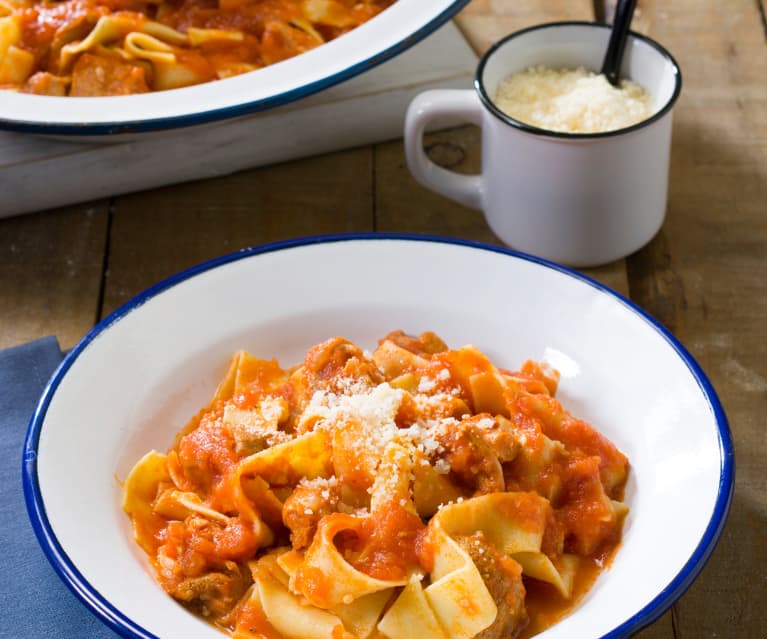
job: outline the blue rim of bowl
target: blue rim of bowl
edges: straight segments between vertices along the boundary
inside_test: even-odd
[[[34,123],[0,118],[0,130],[4,130],[52,135],[92,136],[111,135],[167,130],[196,125],[243,116],[281,106],[306,97],[352,78],[377,66],[402,53],[429,35],[457,14],[471,0],[454,0],[449,7],[413,33],[380,52],[356,63],[339,72],[298,87],[267,98],[190,114],[157,118],[126,123],[122,122],[114,122],[73,124]]]
[[[207,261],[185,270],[154,285],[124,304],[98,323],[69,353],[56,370],[47,385],[30,421],[23,447],[22,476],[26,506],[33,529],[48,560],[59,576],[81,602],[103,622],[120,635],[129,639],[160,639],[124,615],[104,598],[81,574],[58,542],[46,514],[37,474],[37,447],[49,404],[62,380],[85,348],[105,330],[160,293],[199,274],[238,260],[268,253],[313,245],[353,241],[398,241],[429,242],[493,252],[536,264],[559,272],[589,285],[614,298],[647,322],[671,347],[687,366],[712,410],[717,425],[720,454],[720,470],[718,492],[711,518],[697,546],[683,567],[665,588],[649,603],[617,627],[597,639],[617,639],[627,637],[656,620],[689,588],[708,560],[722,533],[731,504],[734,486],[734,448],[726,415],[714,388],[698,363],[679,341],[653,317],[630,300],[588,276],[556,263],[507,248],[473,241],[422,234],[398,233],[356,233],[320,235],[275,242],[248,248]]]
[[[657,121],[671,111],[681,92],[682,86],[682,74],[678,64],[670,52],[656,41],[643,34],[632,31],[629,32],[630,38],[643,43],[654,49],[670,63],[674,77],[674,91],[663,107],[650,117],[630,126],[609,131],[590,133],[575,133],[549,130],[540,128],[515,119],[499,109],[486,91],[483,80],[485,66],[494,53],[512,40],[532,32],[544,29],[554,29],[566,27],[581,27],[609,30],[611,26],[601,23],[582,21],[560,21],[535,25],[512,33],[498,41],[482,56],[478,65],[474,83],[475,90],[486,108],[498,119],[518,129],[538,136],[574,140],[589,140],[619,136],[641,129]]]

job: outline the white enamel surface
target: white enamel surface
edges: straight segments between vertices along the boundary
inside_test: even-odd
[[[630,508],[623,544],[614,562],[574,614],[542,635],[548,638],[599,638],[643,608],[675,577],[696,549],[712,515],[718,491],[720,456],[715,418],[695,376],[668,341],[654,326],[617,298],[569,275],[520,258],[464,246],[402,240],[357,240],[304,246],[246,257],[201,273],[153,296],[106,328],[81,351],[55,390],[42,426],[38,450],[38,473],[42,498],[53,532],[71,561],[96,591],[135,623],[159,637],[213,638],[220,635],[177,605],[155,585],[143,554],[131,540],[127,517],[120,511],[120,483],[136,460],[150,448],[167,449],[176,431],[207,401],[234,351],[243,347],[259,357],[277,357],[282,365],[296,364],[309,346],[332,335],[343,335],[372,350],[378,338],[398,327],[412,333],[433,329],[453,347],[474,342],[502,367],[515,368],[527,358],[544,358],[561,367],[563,376],[558,397],[571,412],[592,422],[627,454],[633,466],[626,497]]]
[[[664,220],[667,201],[672,112],[635,130],[600,138],[557,137],[515,128],[476,101],[471,117],[466,106],[461,114],[466,121],[475,121],[474,112],[482,110],[482,174],[480,179],[453,175],[430,162],[423,153],[419,133],[433,119],[456,112],[454,102],[470,100],[470,92],[460,99],[454,92],[429,92],[413,101],[406,124],[406,147],[410,170],[421,183],[450,198],[482,210],[491,229],[509,246],[542,257],[573,266],[593,266],[611,262],[638,250],[656,234]],[[502,79],[536,64],[556,68],[582,67],[599,70],[610,31],[595,25],[558,25],[531,30],[512,37],[490,54],[479,79],[491,99]],[[630,36],[624,56],[623,75],[641,84],[652,95],[655,112],[662,110],[673,98],[678,74],[672,62],[648,43]]]
[[[109,123],[121,123],[127,126],[170,118],[186,117],[253,103],[269,102],[280,96],[298,91],[308,94],[315,83],[326,83],[328,79],[340,74],[348,77],[366,69],[388,50],[407,42],[415,33],[428,28],[430,24],[457,4],[456,0],[399,0],[395,4],[368,22],[349,33],[309,52],[260,70],[231,78],[180,89],[129,96],[93,98],[60,98],[29,95],[8,91],[0,91],[0,122],[45,125],[95,125]]]
[[[482,205],[488,225],[508,246],[572,266],[594,266],[608,263],[627,256],[649,242],[662,225],[666,211],[672,113],[640,129],[618,136],[582,141],[535,135],[512,127],[485,110],[482,137]]]

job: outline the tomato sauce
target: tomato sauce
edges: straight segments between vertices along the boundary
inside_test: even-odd
[[[67,0],[21,0],[11,13],[21,32],[20,39],[10,44],[33,55],[34,62],[30,72],[25,65],[7,78],[0,75],[0,86],[33,93],[49,93],[49,88],[55,85],[71,95],[115,95],[173,88],[215,80],[257,69],[305,52],[339,36],[374,17],[396,0],[362,0],[352,3],[338,2],[310,4],[309,10],[301,0]],[[179,33],[168,40],[155,29],[149,32],[175,59],[169,72],[166,65],[157,67],[151,57],[130,51],[125,45],[126,34],[122,28],[106,33],[85,52],[74,53],[74,59],[61,57],[62,48],[86,40],[100,18],[117,14],[135,24],[128,32],[144,32],[148,22],[172,28]],[[223,32],[201,36],[199,41],[186,37],[190,28]],[[142,70],[148,84],[135,82],[136,72],[122,68],[116,62]],[[87,68],[96,67],[100,70],[91,74],[99,81],[78,79]],[[25,82],[17,84],[18,74],[24,74]],[[54,78],[41,79],[40,74]],[[70,85],[79,86],[74,92]]]
[[[246,602],[238,613],[237,618],[236,631],[251,633],[256,636],[262,636],[266,639],[285,639],[282,635],[274,629],[267,619],[262,609],[254,603],[250,602]]]
[[[260,570],[270,570],[274,587],[284,588],[285,600],[333,612],[367,581],[359,575],[338,586],[354,569],[375,580],[404,583],[413,573],[424,573],[422,585],[428,588],[439,548],[431,521],[443,500],[456,503],[502,492],[505,498],[484,500],[494,511],[464,510],[480,530],[470,556],[501,613],[499,624],[514,623],[512,636],[529,639],[574,610],[612,558],[620,542],[624,506],[612,502],[623,490],[628,470],[627,458],[589,425],[572,417],[548,393],[555,391],[556,376],[530,363],[513,375],[524,379],[502,399],[509,418],[483,412],[447,416],[433,413],[417,395],[418,382],[387,396],[391,400],[372,404],[367,384],[349,384],[350,379],[376,383],[377,376],[385,376],[358,347],[342,338],[333,338],[310,349],[301,365],[284,371],[275,360],[260,360],[239,352],[216,398],[189,423],[165,458],[165,472],[154,484],[146,476],[143,507],[132,513],[134,529],[152,540],[143,545],[153,561],[159,582],[168,592],[215,625],[235,635],[280,639],[285,618],[268,620],[259,601]],[[427,377],[438,392],[468,393],[477,374],[496,376],[491,363],[475,348],[440,353],[440,342],[414,342],[394,336],[429,361],[426,372],[414,366],[409,375]],[[573,577],[572,597],[566,599],[553,585],[531,578],[530,574],[562,584],[545,571],[523,562],[531,558],[487,552],[485,530],[497,516],[524,538],[541,539],[540,550],[561,572],[565,584]],[[271,418],[270,427],[283,431],[278,449],[243,452],[234,435],[251,427],[255,436]],[[391,445],[405,449],[412,464],[403,464],[401,472],[410,474],[405,485],[376,482]],[[188,16],[203,16],[213,4],[178,2]],[[457,603],[468,617],[479,613],[478,601],[469,596]],[[265,412],[268,399],[281,398],[279,424]],[[312,453],[299,438],[305,435],[321,436]],[[333,639],[352,639],[341,623],[333,629]],[[345,391],[357,396],[347,404],[333,405]],[[387,606],[402,592],[400,586],[389,589]],[[327,462],[312,464],[309,455],[322,455]],[[342,560],[349,564],[336,574],[333,569]],[[440,429],[429,431],[428,421],[437,421]],[[338,552],[326,556],[329,541]],[[380,419],[380,433],[369,428]]]
[[[205,416],[199,426],[181,439],[178,448],[178,459],[186,478],[204,492],[210,491],[231,469],[238,461],[239,457],[236,452],[234,439],[225,427],[223,420]]]
[[[420,518],[397,503],[393,503],[375,516],[367,519],[362,524],[358,539],[346,549],[353,551],[349,558],[350,563],[358,570],[380,580],[399,580],[405,578],[414,569],[421,567],[421,557],[426,557],[425,546],[420,542],[426,528]]]
[[[534,579],[524,578],[526,593],[525,604],[529,619],[529,623],[517,639],[528,639],[542,632],[575,610],[583,597],[593,586],[601,572],[608,569],[618,549],[617,540],[613,540],[589,557],[581,558],[578,569],[575,575],[572,597],[568,600],[562,597],[552,585]]]

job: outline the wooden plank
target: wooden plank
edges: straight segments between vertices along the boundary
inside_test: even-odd
[[[0,132],[0,184],[6,197],[0,204],[0,217],[192,180],[225,175],[241,170],[401,137],[403,115],[408,103],[418,91],[438,86],[469,88],[477,58],[453,23],[449,22],[431,36],[399,56],[341,84],[299,101],[263,112],[222,122],[144,135],[117,136],[108,144],[101,140],[80,140],[79,144],[39,138],[17,133]],[[37,187],[42,179],[49,185],[45,190]]]
[[[501,2],[497,0],[473,0],[456,18],[457,24],[477,52],[482,53],[488,49],[491,44],[514,31],[537,24],[563,20],[594,20],[593,5],[590,0],[516,0],[512,2]]]
[[[651,625],[634,635],[632,639],[678,639],[674,629],[673,617],[676,609],[672,608]]]
[[[631,29],[640,33],[648,33],[651,27],[651,22],[654,16],[653,13],[645,10],[645,2],[638,0],[631,23]],[[617,0],[593,0],[595,19],[599,22],[603,22],[611,25],[617,4]]]
[[[71,348],[96,322],[107,231],[108,201],[99,201],[91,204],[65,208],[33,216],[0,219],[0,336],[0,348],[16,345],[51,334],[56,336],[63,348]]]
[[[197,263],[253,245],[302,236],[328,233],[372,231],[372,151],[368,148],[342,152],[265,168],[246,171],[231,176],[159,189],[115,199],[108,269],[102,314],[107,313],[157,281]]]
[[[705,570],[675,608],[677,639],[694,639],[698,637],[762,637],[767,623],[767,582],[764,578],[767,550],[767,449],[762,416],[767,412],[767,295],[767,218],[764,211],[767,200],[767,106],[767,62],[763,16],[759,4],[750,0],[732,0],[724,12],[715,0],[679,0],[675,3],[640,1],[651,35],[669,48],[682,67],[684,86],[675,114],[668,217],[660,236],[628,262],[632,297],[670,328],[698,359],[718,391],[729,417],[737,453],[737,481],[732,511],[722,539]]]
[[[377,230],[432,234],[500,244],[487,225],[481,212],[469,209],[443,197],[419,185],[409,173],[404,157],[403,143],[399,141],[375,146],[376,212]],[[425,135],[425,147],[431,159],[442,166],[461,173],[476,173],[479,169],[480,142],[478,130],[473,127],[462,127],[455,129]]]

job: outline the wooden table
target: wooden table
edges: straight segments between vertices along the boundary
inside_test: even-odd
[[[659,40],[674,54],[683,70],[684,86],[675,114],[668,215],[662,230],[648,246],[623,261],[586,272],[634,300],[671,330],[695,356],[717,388],[730,420],[737,453],[737,485],[730,518],[719,546],[698,580],[671,610],[639,635],[644,639],[752,638],[767,636],[767,302],[767,26],[764,0],[676,0],[672,2],[640,0],[633,27]],[[479,214],[440,198],[417,185],[408,174],[400,140],[208,180],[0,221],[0,348],[54,333],[65,348],[73,346],[100,318],[154,282],[198,262],[253,244],[318,233],[377,231],[425,232],[498,243]],[[592,0],[474,0],[456,20],[478,53],[512,30],[549,20],[601,18],[610,11]],[[454,169],[474,173],[479,167],[479,141],[476,129],[462,128],[432,135],[427,141],[432,159]]]

